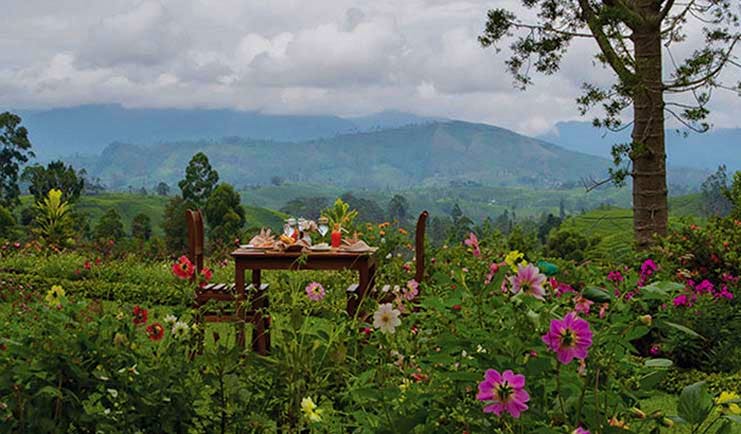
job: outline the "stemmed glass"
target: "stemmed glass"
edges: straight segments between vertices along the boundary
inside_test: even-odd
[[[291,237],[292,235],[297,222],[295,218],[287,218],[285,222],[283,229],[284,231],[284,235]]]
[[[322,237],[323,237],[328,233],[329,229],[328,222],[329,224],[328,218],[321,216],[318,220],[318,228],[317,228]]]

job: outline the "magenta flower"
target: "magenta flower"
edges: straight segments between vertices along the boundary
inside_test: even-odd
[[[714,285],[708,280],[706,279],[701,282],[701,283],[697,284],[694,288],[696,292],[701,294],[704,293],[713,293],[715,289]]]
[[[519,263],[518,268],[517,275],[510,277],[511,288],[511,292],[515,294],[522,291],[540,300],[544,300],[545,290],[543,285],[546,281],[546,276],[540,273],[538,268],[531,264],[524,266]]]
[[[480,257],[481,255],[480,249],[479,246],[479,242],[476,235],[472,232],[471,231],[468,238],[464,240],[464,244],[472,249],[472,254],[473,252],[474,257]]]
[[[306,292],[309,299],[313,301],[320,301],[324,298],[326,294],[325,290],[321,284],[317,282],[310,282],[306,287]]]
[[[571,433],[574,434],[590,434],[590,431],[587,430],[579,426]]]
[[[617,284],[621,283],[624,281],[624,277],[620,271],[616,270],[608,273],[607,278],[608,281],[611,281]]]
[[[406,300],[411,301],[417,296],[419,292],[418,288],[420,284],[416,280],[412,279],[407,282],[406,287],[402,289],[402,295]]]
[[[729,288],[725,285],[723,285],[720,290],[716,296],[717,297],[722,297],[730,300],[734,298],[734,294],[727,289]]]
[[[675,307],[684,306],[686,306],[690,304],[688,298],[686,294],[681,294],[673,299],[673,303]]]
[[[570,285],[559,281],[552,277],[549,280],[549,282],[556,294],[556,297],[560,297],[567,293],[571,292],[575,292],[574,288]]]
[[[506,370],[501,374],[496,370],[492,369],[488,369],[485,374],[485,380],[479,383],[476,399],[482,401],[490,403],[483,408],[484,413],[494,413],[498,416],[501,416],[503,412],[507,412],[515,418],[519,418],[520,414],[529,408],[526,404],[530,398],[528,392],[524,390],[525,382],[525,378],[523,375],[515,374],[510,370]]]
[[[570,312],[561,320],[551,320],[549,332],[542,336],[542,340],[552,351],[556,352],[557,358],[562,364],[568,364],[575,358],[583,360],[588,356],[588,350],[592,344],[592,334],[588,322],[578,317],[576,312]]]
[[[641,266],[641,274],[649,276],[653,274],[658,268],[657,264],[651,259],[646,259]]]

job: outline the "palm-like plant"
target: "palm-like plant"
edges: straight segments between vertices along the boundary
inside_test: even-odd
[[[69,243],[72,235],[70,211],[70,207],[68,202],[62,200],[62,192],[57,189],[51,189],[43,200],[36,203],[37,214],[35,220],[36,226],[36,230],[40,238],[49,246],[54,246],[63,247]]]
[[[358,215],[358,210],[350,209],[350,205],[342,200],[341,198],[337,198],[337,199],[332,207],[326,209],[322,212],[322,216],[327,218],[329,221],[330,227],[334,228],[338,225],[342,228],[346,229],[350,228],[353,222]]]

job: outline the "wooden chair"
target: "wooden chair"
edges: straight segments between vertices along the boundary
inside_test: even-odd
[[[235,322],[237,329],[237,343],[242,349],[245,345],[245,325],[247,321],[254,322],[256,315],[251,311],[247,310],[248,302],[247,291],[252,289],[251,285],[243,291],[238,292],[234,283],[227,284],[221,283],[210,283],[202,287],[196,288],[193,306],[196,312],[195,322],[199,325],[198,353],[202,353],[204,335],[203,322]],[[193,278],[194,284],[204,266],[204,227],[202,213],[198,210],[189,210],[185,212],[188,229],[189,258],[194,265],[195,271]],[[216,301],[221,305],[225,303],[234,303],[233,309],[228,311],[221,306],[218,310],[205,310],[204,307],[212,301]],[[260,292],[267,290],[267,285],[263,284]]]

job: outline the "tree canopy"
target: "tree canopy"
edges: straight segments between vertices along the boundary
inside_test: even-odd
[[[21,180],[29,183],[29,191],[34,197],[36,201],[41,201],[51,189],[56,189],[61,191],[63,200],[73,203],[79,198],[85,187],[84,170],[78,172],[70,165],[65,165],[64,161],[59,160],[50,162],[46,167],[38,164],[26,167],[22,173]]]
[[[9,112],[5,112],[0,115],[0,205],[10,208],[14,207],[19,204],[20,189],[18,184],[20,165],[25,163],[34,155],[31,149],[32,145],[28,137],[28,132],[26,128],[20,125],[23,120],[18,116]]]
[[[219,175],[217,171],[213,169],[207,156],[203,153],[199,152],[192,157],[186,169],[185,178],[179,182],[179,186],[182,192],[183,199],[191,201],[198,207],[203,207],[219,181]]]

